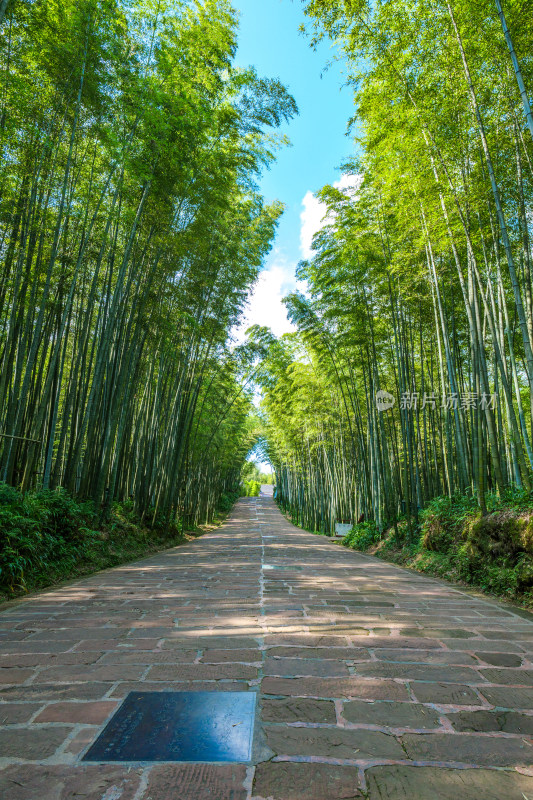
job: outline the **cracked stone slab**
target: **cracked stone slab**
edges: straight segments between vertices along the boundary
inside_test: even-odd
[[[267,727],[266,732],[266,738],[269,746],[277,755],[310,756],[320,756],[337,759],[355,760],[378,759],[401,759],[405,757],[405,753],[397,740],[392,736],[377,731],[359,730],[352,730],[337,728],[306,728],[302,727],[278,728]]]
[[[163,765],[155,767],[151,770],[146,791],[143,795],[143,800],[175,800],[179,798],[195,800],[246,800],[247,793],[244,784],[246,777],[246,767],[239,765],[187,764],[180,765]]]
[[[440,727],[439,714],[434,709],[420,704],[410,703],[346,701],[343,705],[342,715],[349,723],[366,724],[396,728],[431,729]]]
[[[72,800],[76,798],[84,800],[135,800],[140,784],[140,770],[104,765],[49,766],[25,765],[23,768],[12,766],[0,772],[0,796],[9,800],[64,800]]]
[[[402,737],[402,743],[409,757],[416,761],[458,762],[482,766],[520,766],[529,767],[533,765],[533,742],[520,738],[509,738],[441,733],[436,733],[431,735],[417,734],[407,734]]]
[[[457,770],[438,768],[399,766],[382,766],[370,768],[366,773],[369,800],[523,800],[533,795],[533,778],[516,773],[477,769]]]
[[[364,797],[359,790],[359,778],[357,768],[345,766],[335,766],[327,764],[283,762],[260,763],[256,769],[253,787],[253,800],[303,800],[357,800]]]

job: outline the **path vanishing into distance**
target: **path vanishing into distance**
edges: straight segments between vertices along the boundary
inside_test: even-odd
[[[424,577],[340,547],[326,538],[306,533],[288,523],[268,496],[241,499],[223,527],[184,546],[4,606],[0,615],[0,797],[6,800],[256,800],[336,800],[365,797],[375,800],[533,800],[533,616],[493,601],[466,594],[444,582]],[[160,691],[258,692],[251,759],[246,763],[100,763],[81,760],[128,693]]]

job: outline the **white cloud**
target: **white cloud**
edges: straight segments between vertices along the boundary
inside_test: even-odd
[[[352,196],[354,195],[361,185],[362,176],[349,174],[344,173],[339,180],[333,183],[334,187]]]
[[[300,250],[304,259],[309,259],[313,257],[312,241],[315,234],[326,224],[331,221],[331,217],[328,218],[327,209],[325,205],[315,197],[310,190],[305,195],[302,201],[303,210],[300,215],[301,224],[300,235]],[[343,174],[339,180],[333,183],[333,186],[347,194],[353,196],[359,187],[361,182],[361,176],[355,175]]]
[[[249,298],[247,310],[242,322],[233,332],[234,337],[239,344],[246,339],[245,331],[253,325],[268,326],[277,337],[285,333],[292,332],[296,328],[288,321],[286,309],[282,302],[282,298],[295,288],[295,265],[287,263],[279,252],[274,251],[272,263],[261,272],[257,283]]]
[[[282,252],[275,247],[268,260],[268,265],[261,272],[257,283],[248,300],[247,308],[242,321],[232,332],[232,338],[238,345],[246,340],[245,331],[254,324],[269,327],[276,336],[295,331],[295,327],[289,321],[281,299],[296,288],[295,270],[297,265],[287,261]],[[309,190],[302,200],[303,209],[300,215],[301,226],[300,231],[300,250],[304,259],[312,258],[313,253],[311,245],[313,236],[326,222],[327,211],[325,206]],[[352,195],[360,185],[360,177],[344,174],[332,186]],[[305,294],[305,285],[300,284],[298,288]]]
[[[313,236],[318,232],[325,222],[324,218],[327,212],[325,205],[315,197],[311,191],[308,191],[302,201],[303,210],[300,215],[301,224],[300,235],[300,249],[304,259],[311,259],[313,254],[312,243]]]

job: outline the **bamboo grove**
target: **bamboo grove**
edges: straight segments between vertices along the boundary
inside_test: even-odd
[[[327,36],[339,46],[356,99],[352,129],[358,154],[344,169],[355,177],[352,191],[325,187],[319,195],[327,211],[324,226],[314,238],[315,256],[298,267],[303,289],[285,299],[297,332],[275,341],[264,328],[253,333],[265,350],[261,373],[270,457],[276,466],[280,503],[307,528],[330,531],[335,520],[373,520],[380,530],[403,515],[412,521],[430,497],[472,493],[485,513],[488,494],[532,489],[533,311],[531,232],[533,205],[533,120],[530,104],[533,87],[533,20],[526,2],[492,0],[377,0],[314,0],[305,4],[314,43]],[[377,392],[386,392],[387,405],[376,406]]]
[[[297,112],[294,100],[277,80],[260,78],[253,69],[237,69],[233,64],[236,47],[236,15],[227,0],[133,0],[13,0],[0,4],[0,131],[2,154],[0,169],[0,480],[25,489],[63,487],[79,497],[93,500],[105,515],[114,499],[132,498],[143,517],[208,519],[221,492],[238,484],[240,469],[250,447],[250,360],[245,347],[232,348],[230,335],[274,236],[281,204],[265,205],[257,187],[258,177],[284,142],[277,128]]]

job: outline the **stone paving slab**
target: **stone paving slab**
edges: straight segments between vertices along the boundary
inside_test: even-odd
[[[477,769],[456,770],[406,766],[383,766],[370,769],[367,774],[367,787],[371,800],[454,800],[530,800],[532,787],[531,778],[516,773]]]
[[[285,520],[268,496],[240,500],[224,527],[184,546],[4,606],[0,612],[0,797],[15,800],[202,800],[454,800],[533,800],[533,617],[504,604],[465,594],[455,587],[345,549],[331,541],[299,530]],[[80,760],[129,691],[249,691],[259,694],[252,758],[248,764],[88,764]]]

